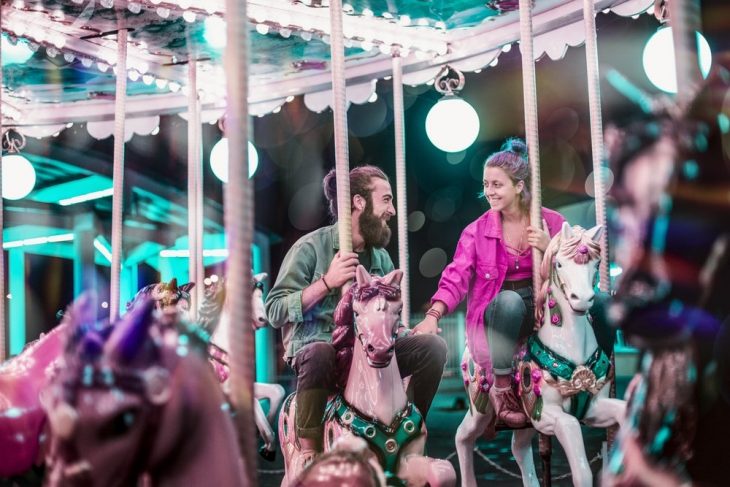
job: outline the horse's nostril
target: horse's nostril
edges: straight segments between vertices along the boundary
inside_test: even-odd
[[[388,348],[387,353],[389,354],[394,352],[394,345],[392,345],[392,346]]]
[[[578,300],[579,298],[575,293],[571,293],[570,298],[572,300]]]
[[[266,323],[266,318],[264,317],[259,317],[258,320],[261,323]]]
[[[369,344],[368,343],[367,348],[368,353],[373,353],[375,351],[375,347],[371,344]]]

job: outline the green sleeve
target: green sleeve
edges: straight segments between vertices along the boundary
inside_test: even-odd
[[[310,285],[313,278],[315,266],[315,252],[310,243],[297,243],[289,250],[285,257],[276,280],[266,299],[265,308],[270,324],[275,328],[281,328],[287,324],[303,322],[302,301],[302,290]]]

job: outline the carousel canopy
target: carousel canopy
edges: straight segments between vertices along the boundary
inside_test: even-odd
[[[127,119],[148,117],[187,111],[187,63],[193,59],[198,65],[198,86],[208,121],[222,114],[225,90],[223,60],[225,10],[223,0],[103,0],[97,1],[77,0],[8,0],[3,2],[2,29],[6,38],[3,45],[28,50],[29,58],[22,63],[3,55],[3,124],[21,127],[30,135],[51,135],[71,121],[107,121],[112,119],[117,56],[116,33],[119,28],[129,28],[127,73],[128,81]],[[346,50],[346,73],[350,102],[363,103],[372,95],[377,79],[391,75],[391,55],[397,51],[403,58],[404,84],[418,85],[432,80],[441,65],[447,63],[463,71],[474,71],[495,64],[500,53],[519,39],[519,19],[515,1],[445,0],[426,2],[419,0],[351,0],[345,3],[344,31]],[[308,107],[317,112],[329,107],[331,82],[329,63],[330,28],[327,1],[250,0],[248,7],[251,35],[249,111],[256,116],[275,111],[290,97],[303,94]],[[562,57],[568,47],[583,43],[582,2],[570,0],[540,0],[534,8],[535,56]],[[654,0],[596,0],[596,10],[633,16],[646,10]],[[100,134],[111,135],[111,124],[99,128]]]

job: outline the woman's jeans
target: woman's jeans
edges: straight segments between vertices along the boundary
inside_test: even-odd
[[[514,290],[501,290],[490,303],[485,311],[484,317],[493,369],[495,375],[506,375],[512,373],[512,361],[518,341],[527,337],[531,334],[534,328],[534,308],[532,288],[528,286]]]

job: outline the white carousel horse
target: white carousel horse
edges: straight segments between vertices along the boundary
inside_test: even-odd
[[[228,394],[229,384],[228,377],[229,373],[228,360],[230,322],[225,305],[225,288],[222,284],[209,287],[206,291],[206,302],[201,307],[199,314],[204,327],[212,333],[209,350],[216,373],[221,381],[224,391]],[[260,452],[263,457],[269,460],[274,460],[276,440],[271,424],[285,395],[285,391],[282,385],[256,382],[254,386],[254,415],[257,428],[264,442]],[[263,282],[268,277],[266,273],[254,274],[252,280],[253,290],[251,303],[252,307],[252,327],[256,330],[262,328],[268,324],[264,307],[263,292]],[[260,400],[269,400],[269,410],[268,415],[264,413]]]
[[[518,368],[515,378],[522,404],[534,428],[513,431],[512,452],[520,468],[524,486],[539,486],[533,458],[531,441],[536,430],[544,434],[556,436],[567,456],[575,486],[592,486],[592,474],[585,452],[580,424],[606,428],[622,422],[626,406],[625,401],[608,398],[614,372],[606,355],[599,348],[587,313],[593,303],[595,278],[600,258],[598,239],[603,227],[597,226],[587,230],[564,223],[562,230],[550,241],[540,269],[544,282],[535,304],[539,329],[530,338],[518,357]],[[456,441],[463,486],[476,486],[473,464],[474,441],[494,418],[493,410],[488,407],[485,413],[478,412],[474,405],[475,394],[480,386],[485,394],[488,390],[485,372],[476,366],[474,374],[469,373],[470,363],[465,363],[462,368],[469,383],[470,409],[457,431]],[[468,349],[464,359],[470,360]]]
[[[369,444],[368,456],[379,459],[390,485],[437,486],[455,485],[456,478],[453,466],[447,461],[430,458],[423,455],[427,433],[423,417],[408,400],[394,355],[394,347],[402,305],[399,287],[403,274],[400,270],[393,271],[384,277],[371,277],[362,265],[357,267],[356,283],[343,298],[341,304],[351,298],[354,334],[359,339],[355,343],[346,387],[343,393],[333,398],[328,405],[324,425],[324,450],[329,452],[338,438],[356,436],[365,439]],[[279,433],[286,471],[282,486],[295,485],[298,469],[304,462],[296,435],[295,419],[296,395],[292,394],[287,399],[279,419]]]

